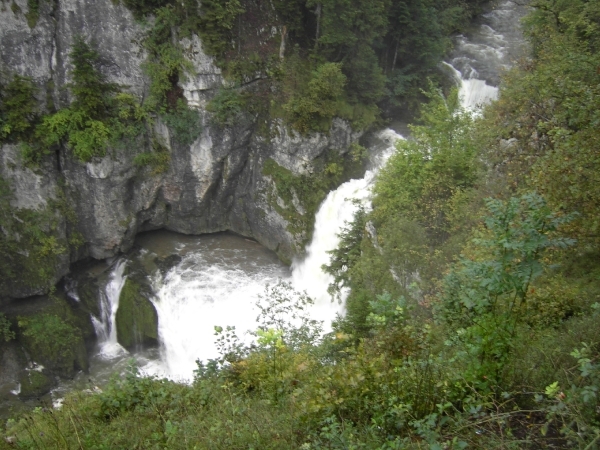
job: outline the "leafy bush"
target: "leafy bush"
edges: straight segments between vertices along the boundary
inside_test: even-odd
[[[190,146],[200,135],[202,131],[202,127],[201,118],[198,110],[189,108],[182,100],[178,101],[176,109],[169,112],[161,116],[162,119],[172,132],[172,137],[183,146]]]
[[[224,1],[214,0],[205,0],[202,4],[202,14],[199,25],[200,36],[208,54],[215,56],[222,56],[225,51],[229,48],[232,36],[232,30],[239,15],[244,12],[244,8],[239,0],[228,0]]]
[[[336,112],[336,102],[342,94],[346,78],[342,72],[340,64],[332,63],[327,63],[319,66],[313,73],[305,92],[300,92],[293,96],[288,103],[284,105],[284,109],[289,116],[289,120],[293,127],[301,133],[305,134],[311,131],[327,131]]]
[[[25,14],[29,28],[34,28],[37,23],[39,18],[39,14],[40,0],[27,0],[27,6],[28,10],[26,14]]]
[[[245,107],[246,101],[243,96],[238,90],[230,88],[221,88],[211,100],[207,106],[207,111],[213,113],[212,121],[220,126],[234,126],[241,117]]]
[[[110,136],[110,130],[104,122],[92,119],[83,112],[76,109],[64,109],[51,116],[45,116],[42,122],[36,131],[36,134],[43,143],[46,148],[58,145],[65,139],[68,145],[77,159],[81,161],[86,162],[97,156],[101,157],[105,155]]]
[[[457,331],[455,338],[465,350],[465,356],[469,362],[469,369],[465,376],[470,383],[493,386],[501,382],[502,371],[511,350],[512,342],[518,326],[524,320],[528,301],[534,281],[543,273],[542,259],[546,251],[553,248],[565,248],[575,242],[571,239],[553,236],[552,233],[571,220],[570,216],[559,216],[551,212],[542,198],[536,194],[526,194],[519,198],[512,198],[506,202],[490,199],[485,202],[491,214],[485,221],[490,238],[479,238],[475,242],[484,252],[474,260],[463,259],[446,278],[444,284],[444,294],[439,315]]]
[[[17,75],[14,75],[11,81],[5,86],[0,86],[0,142],[26,140],[30,140],[30,135],[37,116],[37,102],[35,98],[36,90],[31,79]]]
[[[11,324],[10,322],[3,313],[0,313],[0,335],[1,339],[7,342],[15,338],[15,333],[11,329]]]
[[[143,19],[146,16],[153,13],[157,9],[165,6],[172,3],[171,0],[123,0],[124,5],[133,12],[135,18],[139,20]]]
[[[68,85],[75,99],[71,108],[90,118],[97,120],[103,119],[110,115],[112,105],[113,97],[119,90],[116,84],[108,82],[106,76],[101,72],[100,67],[101,62],[99,53],[80,36],[76,36],[71,50],[69,54],[70,61],[73,66],[72,77],[72,82]]]
[[[170,154],[164,151],[157,151],[155,152],[151,152],[141,153],[137,155],[134,159],[134,164],[142,167],[147,166],[151,168],[151,173],[155,175],[163,173],[167,171],[169,167],[171,159]]]
[[[18,317],[18,324],[19,330],[33,359],[66,376],[71,376],[76,370],[86,367],[86,356],[81,331],[54,314],[43,314],[30,317]]]

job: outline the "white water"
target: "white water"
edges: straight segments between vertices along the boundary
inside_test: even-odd
[[[462,106],[469,111],[476,112],[484,105],[497,98],[499,78],[503,71],[512,66],[515,59],[522,55],[523,45],[523,38],[518,23],[523,14],[522,7],[508,0],[504,0],[498,3],[495,8],[482,15],[479,25],[465,36],[461,35],[455,38],[455,48],[446,64],[451,70],[460,87],[459,94]]]
[[[307,246],[305,259],[295,260],[292,265],[292,274],[293,286],[298,290],[307,292],[315,301],[314,317],[324,321],[326,331],[330,331],[330,324],[337,314],[344,314],[343,302],[347,296],[347,292],[342,292],[342,304],[333,301],[327,291],[329,286],[333,281],[333,277],[322,270],[322,265],[329,263],[330,259],[328,252],[337,248],[339,241],[338,235],[346,224],[351,222],[360,204],[366,209],[370,209],[371,189],[376,174],[395,150],[395,143],[403,137],[389,128],[379,133],[378,138],[382,143],[382,147],[375,158],[372,169],[367,171],[363,179],[348,181],[329,193],[316,215],[313,239],[311,243]]]
[[[245,332],[255,329],[257,313],[254,306],[267,283],[276,283],[279,278],[288,275],[279,263],[261,264],[259,270],[248,269],[247,263],[250,256],[239,252],[228,261],[226,251],[216,262],[214,251],[211,255],[201,250],[185,256],[182,262],[168,272],[165,278],[158,283],[155,304],[159,319],[159,333],[161,344],[161,361],[143,367],[147,372],[164,374],[172,378],[189,381],[196,366],[196,359],[205,360],[219,356],[214,343],[215,339],[214,326],[235,326],[240,338],[245,338]]]
[[[214,332],[214,326],[235,326],[240,336],[249,330],[255,329],[257,312],[254,305],[268,283],[274,283],[279,279],[290,280],[296,289],[305,290],[316,302],[311,314],[313,318],[324,321],[325,330],[330,329],[331,322],[337,314],[343,314],[343,304],[332,302],[327,290],[333,278],[321,271],[321,266],[329,262],[328,251],[337,247],[339,240],[337,236],[347,221],[351,221],[357,208],[353,199],[369,209],[371,196],[370,189],[377,172],[394,150],[396,140],[403,138],[391,130],[384,130],[378,136],[383,143],[378,150],[378,156],[363,179],[349,181],[330,193],[317,213],[313,241],[308,245],[305,259],[293,261],[291,272],[255,243],[247,243],[243,238],[230,236],[189,238],[178,236],[179,248],[164,251],[164,256],[176,253],[183,257],[182,261],[163,275],[158,274],[154,281],[156,296],[153,300],[159,316],[160,358],[150,358],[142,361],[142,371],[185,381],[192,379],[196,359],[206,360],[217,356]],[[457,37],[455,51],[447,62],[460,86],[461,101],[464,107],[474,111],[483,104],[497,97],[498,72],[509,65],[514,55],[509,50],[520,35],[514,31],[517,14],[510,3],[505,1],[494,10],[484,15],[483,22],[471,35]],[[102,317],[94,321],[101,344],[101,355],[105,358],[122,356],[126,353],[117,342],[114,321],[120,292],[125,280],[122,273],[126,264],[122,261],[115,265],[103,298]],[[158,249],[149,249],[150,254],[163,254]]]
[[[103,292],[100,292],[100,309],[101,317],[92,316],[92,320],[98,340],[100,351],[99,353],[102,358],[112,359],[128,353],[117,341],[116,314],[118,309],[120,294],[127,278],[123,276],[126,264],[126,260],[119,260],[115,264],[109,278],[109,280]]]
[[[356,210],[353,199],[360,201],[364,206],[369,207],[370,188],[377,170],[395,149],[394,143],[402,137],[391,130],[386,130],[378,136],[383,143],[373,169],[367,172],[363,179],[349,181],[330,193],[317,214],[313,240],[307,249],[307,256],[303,261],[294,261],[291,273],[267,252],[263,255],[257,252],[257,244],[248,244],[249,248],[242,246],[244,238],[228,237],[238,242],[230,244],[236,248],[229,248],[227,242],[213,245],[210,240],[218,237],[205,237],[207,243],[183,244],[177,251],[185,254],[182,261],[166,273],[164,279],[159,273],[154,281],[156,296],[154,302],[159,318],[159,334],[161,345],[161,357],[159,361],[150,361],[141,368],[146,373],[164,375],[177,380],[189,381],[196,366],[196,359],[205,360],[219,356],[215,344],[214,326],[235,326],[239,337],[249,342],[247,332],[255,330],[258,313],[254,305],[267,286],[281,279],[292,281],[293,288],[306,292],[316,301],[310,313],[313,318],[324,322],[325,331],[330,330],[332,320],[339,314],[343,313],[343,305],[332,301],[326,290],[333,279],[321,271],[321,265],[329,262],[327,251],[336,248],[339,240],[337,236],[346,221],[351,221]]]

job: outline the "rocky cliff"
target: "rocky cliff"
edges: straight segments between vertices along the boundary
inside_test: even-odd
[[[44,292],[69,271],[70,264],[87,257],[101,259],[114,256],[130,248],[138,232],[162,228],[188,234],[198,234],[229,230],[255,239],[288,261],[301,250],[310,230],[290,230],[290,208],[296,217],[310,213],[292,187],[290,199],[282,198],[275,178],[264,170],[265,161],[272,161],[292,176],[311,176],[323,155],[344,154],[359,136],[343,120],[334,120],[330,132],[301,137],[290,131],[279,122],[273,120],[267,133],[258,131],[255,117],[248,113],[239,116],[234,126],[215,126],[205,106],[225,82],[213,59],[205,54],[200,39],[195,35],[180,42],[193,68],[186,80],[179,83],[188,105],[199,110],[203,131],[191,145],[182,145],[171,129],[159,120],[154,123],[154,133],[159,136],[170,156],[168,169],[159,174],[133,163],[135,156],[147,150],[148,143],[141,140],[135,144],[110,149],[105,156],[85,163],[78,160],[65,148],[48,157],[36,168],[25,167],[17,144],[5,144],[1,151],[0,175],[12,190],[11,206],[15,210],[47,211],[39,226],[67,250],[49,262],[48,278],[43,284],[24,279],[6,284],[0,296],[23,297]],[[112,82],[142,101],[148,96],[149,81],[141,68],[146,54],[140,43],[145,29],[122,4],[108,0],[13,0],[0,2],[0,71],[30,77],[38,88],[37,101],[45,109],[65,107],[70,103],[68,85],[73,76],[68,56],[75,39],[80,36],[94,45],[102,59],[101,71]],[[79,236],[80,245],[71,245],[73,235]],[[29,11],[35,3],[38,11]]]

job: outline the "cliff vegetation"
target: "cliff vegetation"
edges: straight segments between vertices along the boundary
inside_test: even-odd
[[[597,449],[600,445],[600,256],[599,239],[600,7],[599,2],[536,0],[525,24],[534,53],[505,75],[499,100],[474,117],[459,108],[456,91],[445,96],[432,85],[410,140],[398,143],[398,150],[378,177],[372,211],[360,211],[343,232],[341,242],[325,269],[333,275],[332,296],[350,287],[346,316],[337,321],[334,332],[322,337],[320,326],[304,314],[311,300],[284,284],[268,287],[260,303],[255,345],[245,345],[230,327],[214,327],[221,357],[198,366],[192,386],[140,375],[134,366],[124,378],[116,378],[100,393],[74,392],[59,410],[39,408],[6,424],[4,448],[70,448],[459,449],[518,449],[559,448]],[[311,58],[298,62],[309,65],[306,89],[320,89],[325,82],[341,88],[340,101],[367,107],[385,83],[382,75],[404,55],[401,43],[413,43],[411,49],[433,55],[435,50],[412,41],[409,27],[383,28],[388,12],[406,18],[417,4],[430,33],[441,30],[464,11],[453,7],[440,14],[427,3],[348,2],[272,2],[286,20],[290,42],[298,42],[298,53],[310,47]],[[227,37],[212,48],[232,75],[251,59],[246,47],[238,60],[229,54],[248,44],[237,33],[250,19],[251,5],[236,1],[207,3],[202,32]],[[289,204],[304,183],[270,161],[264,169],[279,180],[280,196]],[[307,100],[325,102],[323,111],[292,102],[294,117],[320,121],[330,116],[333,99],[317,97]],[[370,65],[368,81],[352,70],[376,55],[373,42],[392,42],[386,65]],[[150,7],[176,8],[166,3],[132,3],[143,18]],[[219,101],[237,115],[237,98],[229,92]],[[411,71],[396,73],[400,85],[411,86]],[[0,315],[0,330],[6,340],[13,332]],[[324,167],[334,177],[339,172],[330,160]],[[54,324],[62,335],[73,338],[65,327]],[[214,17],[225,17],[219,26],[210,25]],[[294,315],[294,323],[281,319]]]

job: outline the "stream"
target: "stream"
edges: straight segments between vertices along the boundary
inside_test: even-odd
[[[229,233],[198,236],[187,236],[167,231],[148,232],[137,236],[135,261],[124,258],[98,263],[108,275],[100,294],[101,302],[100,315],[93,320],[98,340],[98,349],[91,359],[89,374],[80,374],[73,382],[64,383],[51,393],[56,403],[68,390],[104,384],[112,373],[124,371],[133,357],[142,373],[187,382],[192,380],[197,359],[204,360],[218,356],[214,341],[214,326],[235,326],[239,336],[256,327],[256,302],[266,286],[282,280],[290,282],[297,291],[306,291],[315,302],[311,312],[312,317],[323,322],[325,330],[329,330],[336,315],[344,313],[343,303],[333,302],[326,290],[333,279],[320,268],[329,260],[327,252],[338,245],[337,235],[347,221],[351,221],[357,207],[354,199],[368,209],[370,205],[370,190],[377,172],[395,150],[395,143],[403,137],[391,128],[375,133],[369,146],[370,168],[362,179],[350,180],[328,194],[315,217],[314,235],[304,257],[293,261],[291,268],[282,264],[274,254],[254,241]],[[443,64],[455,78],[460,88],[461,104],[474,112],[481,105],[497,97],[499,77],[523,52],[522,36],[519,29],[519,18],[524,15],[523,7],[508,1],[501,1],[482,14],[469,32],[455,37],[455,47]],[[147,267],[155,296],[151,299],[157,310],[159,322],[159,347],[130,354],[117,343],[114,321],[120,292],[124,284],[127,264],[135,263]],[[152,261],[178,254],[178,262],[163,272]]]

